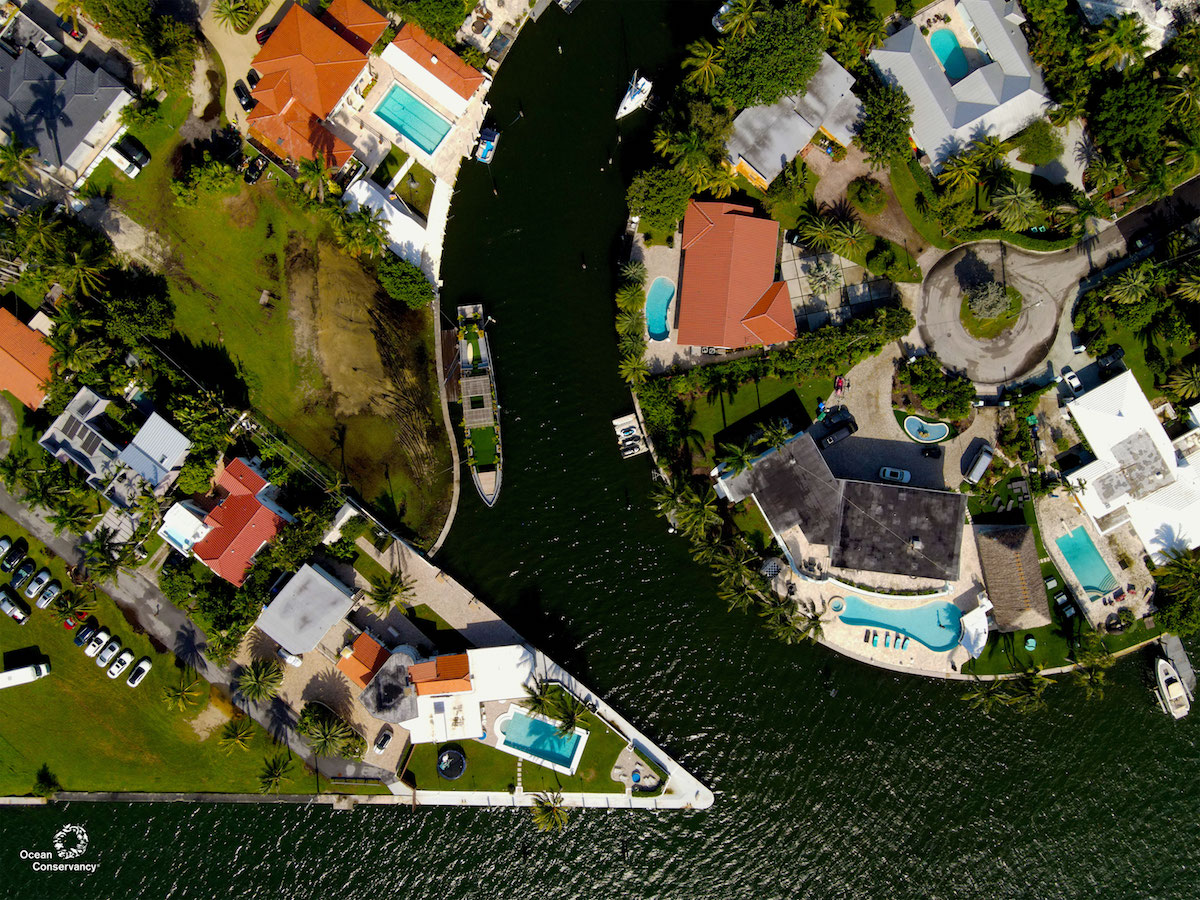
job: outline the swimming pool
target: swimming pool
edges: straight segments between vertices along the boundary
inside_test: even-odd
[[[585,729],[576,728],[570,735],[564,737],[557,733],[557,723],[539,715],[533,715],[514,704],[496,720],[497,748],[526,760],[566,774],[574,774],[589,733]]]
[[[646,306],[646,315],[649,337],[653,340],[662,340],[668,337],[669,329],[667,318],[668,309],[675,292],[675,285],[670,279],[660,276],[653,282],[647,295]]]
[[[1057,538],[1055,542],[1076,577],[1090,597],[1098,597],[1113,591],[1117,586],[1117,582],[1093,543],[1084,527],[1080,526],[1067,535]]]
[[[950,81],[958,81],[967,75],[969,71],[969,64],[956,36],[952,30],[944,28],[934,31],[930,36],[930,44]]]
[[[856,596],[845,596],[845,608],[838,618],[848,625],[873,627],[901,633],[937,652],[949,651],[958,644],[961,636],[961,612],[954,604],[944,601],[938,601],[907,609],[885,608],[868,602]]]
[[[431,155],[451,128],[451,123],[430,108],[420,100],[395,83],[376,108],[374,113],[427,153]]]

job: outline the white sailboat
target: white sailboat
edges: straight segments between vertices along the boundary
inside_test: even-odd
[[[1186,690],[1174,666],[1165,659],[1159,658],[1156,662],[1156,674],[1160,703],[1166,712],[1170,713],[1175,719],[1180,719],[1187,715],[1190,709],[1190,701]]]
[[[639,78],[636,69],[627,90],[619,106],[616,116],[618,120],[628,115],[645,104],[649,97],[652,87],[652,82],[644,77]]]

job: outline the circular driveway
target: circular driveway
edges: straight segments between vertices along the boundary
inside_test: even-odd
[[[918,327],[925,345],[949,368],[965,373],[975,384],[998,385],[1026,375],[1047,357],[1057,331],[1060,315],[1067,301],[1074,297],[1079,279],[1089,270],[1089,258],[1075,247],[1051,253],[1035,253],[1014,248],[996,240],[959,247],[943,256],[928,273],[922,286],[918,306]],[[963,293],[970,287],[989,280],[1003,281],[1020,291],[1024,300],[1017,324],[994,340],[979,340],[967,334],[959,315]]]

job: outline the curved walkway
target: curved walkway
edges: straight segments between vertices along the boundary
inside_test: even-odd
[[[452,497],[446,519],[438,536],[428,552],[430,557],[436,554],[448,536],[457,511],[461,488],[460,481],[461,466],[456,439],[451,420],[446,389],[446,381],[441,336],[440,290],[435,290],[432,311],[433,342],[435,349],[435,376],[438,380],[438,395],[442,413],[443,423],[451,451],[452,459]]]

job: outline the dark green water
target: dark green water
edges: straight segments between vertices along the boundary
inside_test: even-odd
[[[754,620],[724,612],[711,582],[648,509],[649,462],[620,462],[608,420],[629,409],[628,393],[615,375],[610,266],[623,218],[622,175],[607,163],[631,165],[652,119],[639,114],[619,147],[612,115],[633,65],[655,74],[673,73],[678,48],[708,30],[715,1],[696,4],[588,0],[569,18],[554,10],[523,33],[490,96],[503,136],[493,172],[467,164],[460,180],[445,257],[446,305],[481,299],[492,314],[507,458],[502,497],[493,511],[467,493],[441,562],[552,655],[573,669],[717,791],[717,805],[706,813],[578,812],[562,837],[538,836],[523,812],[449,809],[334,812],[291,808],[93,806],[0,812],[0,895],[7,897],[156,897],[669,898],[861,897],[866,898],[1190,898],[1200,896],[1198,721],[1171,722],[1155,708],[1140,662],[1121,663],[1105,700],[1088,704],[1071,684],[1055,689],[1048,714],[981,719],[957,700],[962,688],[870,670],[818,649],[771,643]],[[92,839],[87,858],[102,864],[96,876],[33,874],[17,854],[22,847],[43,848],[66,821],[84,823]]]

